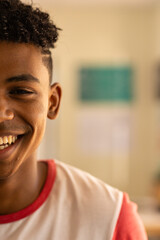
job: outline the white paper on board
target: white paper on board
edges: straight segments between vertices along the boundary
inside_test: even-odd
[[[131,146],[131,125],[132,121],[131,116],[131,110],[129,107],[121,108],[109,108],[105,107],[100,109],[83,109],[77,113],[77,119],[76,140],[80,155],[81,154],[90,157],[95,156],[93,155],[99,156],[99,160],[102,157],[111,158],[112,162],[112,173],[113,181],[115,184],[120,182],[124,185],[128,180],[129,169],[129,165]]]

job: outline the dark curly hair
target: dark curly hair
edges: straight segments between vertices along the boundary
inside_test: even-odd
[[[51,21],[48,13],[42,12],[39,8],[35,8],[31,5],[25,4],[18,0],[0,0],[0,41],[5,41],[19,43],[25,43],[32,44],[36,46],[41,48],[42,54],[45,55],[43,59],[45,64],[49,71],[50,77],[50,82],[52,78],[52,59],[50,49],[55,47],[55,43],[58,38],[58,32],[60,29],[56,27],[56,25]]]

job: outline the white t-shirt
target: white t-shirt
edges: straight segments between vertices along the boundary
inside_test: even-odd
[[[48,160],[46,162],[48,165],[48,175],[44,186],[38,198],[30,205],[24,209],[15,213],[4,215],[0,215],[0,239],[3,240],[146,240],[147,237],[139,217],[136,212],[135,204],[131,203],[128,199],[127,195],[114,188],[113,188],[85,172],[58,161]]]

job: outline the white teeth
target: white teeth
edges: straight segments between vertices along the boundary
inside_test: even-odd
[[[16,137],[14,135],[13,137],[13,141],[12,139],[13,143],[16,141]]]
[[[17,136],[14,136],[10,135],[8,136],[0,137],[0,150],[3,149],[5,148],[3,147],[8,147],[8,145],[10,145],[16,141],[17,140]]]
[[[8,143],[8,139],[7,136],[4,136],[3,139],[3,143],[6,144]]]
[[[7,143],[6,145],[2,145],[0,146],[0,150],[2,150],[8,147],[9,145]]]
[[[11,144],[12,142],[12,138],[11,134],[8,138],[8,143]]]

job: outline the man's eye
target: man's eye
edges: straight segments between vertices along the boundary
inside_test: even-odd
[[[14,89],[10,91],[10,94],[13,95],[28,95],[33,94],[33,91],[25,89]]]

